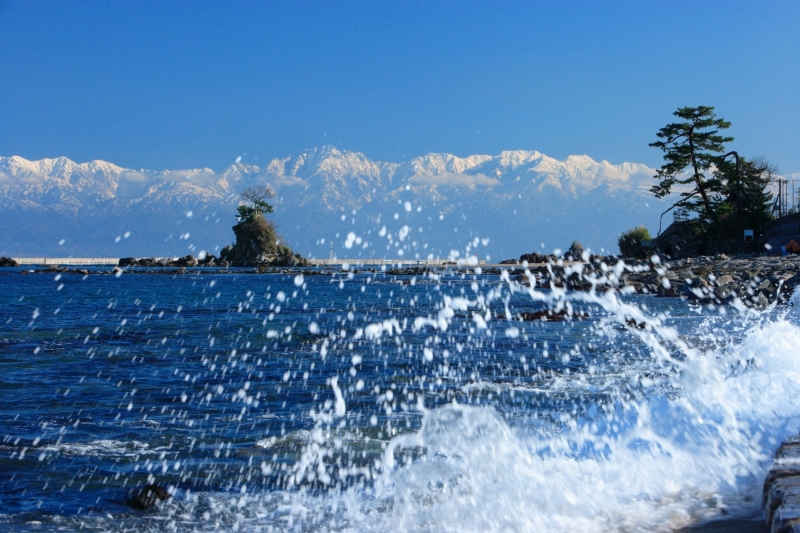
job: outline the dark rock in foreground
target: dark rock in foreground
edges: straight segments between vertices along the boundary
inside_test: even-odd
[[[135,492],[127,499],[127,505],[132,508],[140,510],[147,510],[158,504],[171,498],[171,495],[163,488],[154,484],[150,484]]]

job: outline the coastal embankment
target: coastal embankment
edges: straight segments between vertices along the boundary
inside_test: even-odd
[[[770,533],[800,533],[800,434],[785,441],[775,453],[774,462],[765,480],[762,502],[765,512],[766,521]]]
[[[662,265],[655,264],[649,269],[631,273],[623,276],[624,282],[640,292],[650,292],[662,297],[683,297],[703,303],[709,302],[763,306],[776,302],[785,303],[800,283],[800,256],[746,256],[730,257],[722,255],[714,257],[699,257],[667,262]]]
[[[28,257],[21,257],[17,258],[10,258],[19,265],[32,266],[59,266],[63,265],[86,266],[100,266],[117,265],[119,262],[119,258],[80,258],[72,257],[68,258]]]

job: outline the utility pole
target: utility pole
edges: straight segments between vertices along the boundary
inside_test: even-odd
[[[737,227],[741,230],[740,214],[741,208],[740,202],[742,191],[741,192],[742,184],[742,174],[741,164],[738,152],[732,151],[720,157],[721,161],[731,155],[735,156],[736,164],[735,172],[736,180],[736,189],[735,216]]]
[[[785,216],[787,213],[787,186],[788,184],[786,179],[780,179],[782,186],[780,189],[782,194],[781,199],[780,205],[781,209],[781,216]]]
[[[783,216],[783,198],[784,194],[783,189],[783,179],[778,178],[777,182],[779,187],[777,196],[775,202],[773,206],[773,217],[777,210],[777,217],[774,218],[779,218]]]

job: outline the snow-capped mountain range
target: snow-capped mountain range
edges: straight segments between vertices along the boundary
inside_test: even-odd
[[[274,214],[269,215],[290,247],[307,256],[328,257],[331,250],[339,258],[378,257],[413,259],[450,256],[452,250],[496,261],[529,252],[567,248],[574,239],[595,250],[616,251],[618,233],[643,223],[655,232],[660,214],[669,204],[649,194],[655,170],[642,164],[597,162],[586,156],[571,156],[562,162],[535,151],[507,151],[495,156],[477,155],[461,158],[447,153],[432,153],[401,163],[374,162],[362,154],[326,146],[305,150],[299,156],[274,159],[263,167],[238,161],[219,174],[210,169],[152,171],[127,169],[101,160],[78,164],[64,157],[31,161],[18,156],[0,158],[0,256],[175,256],[204,250],[213,253],[232,241],[239,194],[246,187],[267,182],[276,190]]]

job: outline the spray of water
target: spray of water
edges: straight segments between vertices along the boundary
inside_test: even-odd
[[[310,529],[394,531],[670,531],[686,525],[727,515],[749,516],[760,512],[760,489],[771,452],[786,435],[798,431],[796,398],[800,390],[800,350],[792,340],[800,337],[794,309],[699,318],[691,328],[671,323],[667,315],[653,316],[618,290],[571,292],[553,286],[544,290],[516,283],[504,274],[499,284],[469,297],[443,296],[437,315],[418,317],[408,329],[438,338],[460,321],[472,321],[471,332],[518,338],[520,323],[496,317],[498,308],[510,318],[509,302],[516,293],[574,319],[587,310],[596,318],[589,337],[582,338],[570,353],[576,357],[600,344],[605,353],[597,368],[581,375],[551,375],[525,383],[483,384],[497,394],[578,398],[545,420],[535,408],[510,420],[490,405],[470,405],[456,401],[428,408],[422,393],[413,407],[422,417],[420,429],[391,437],[378,461],[354,461],[360,450],[345,438],[347,409],[336,377],[329,381],[336,399],[312,414],[317,424],[282,496],[286,505],[265,504],[278,496],[261,497],[260,505],[273,509],[270,519],[281,517],[281,528],[303,530]],[[596,286],[615,287],[626,266],[620,263],[604,272],[584,274]],[[403,326],[385,321],[373,325],[371,339],[404,334]],[[434,342],[422,348],[421,361],[439,350]],[[481,388],[481,379],[462,383],[464,392]],[[383,399],[392,404],[391,390]]]
[[[146,473],[148,482],[170,479],[174,498],[148,515],[93,515],[92,529],[202,531],[672,531],[686,525],[725,516],[751,516],[760,513],[760,491],[772,452],[783,438],[798,431],[800,380],[800,313],[800,292],[792,296],[790,307],[761,310],[670,305],[630,293],[619,281],[626,269],[642,267],[620,263],[590,269],[580,265],[566,267],[564,277],[577,276],[592,285],[589,291],[572,291],[555,286],[552,266],[544,280],[527,270],[520,279],[483,275],[476,264],[471,272],[431,272],[400,282],[384,275],[344,272],[323,281],[310,275],[293,277],[266,305],[263,353],[294,336],[305,336],[302,354],[270,359],[246,342],[220,355],[210,335],[207,353],[197,349],[197,374],[175,368],[176,378],[187,384],[205,372],[209,385],[198,395],[182,393],[173,400],[174,419],[189,419],[190,408],[196,410],[184,447],[205,446],[201,455],[188,454],[177,460],[172,434],[155,443],[97,440],[80,444],[59,441],[36,449],[43,456],[131,457],[133,473]],[[233,447],[212,432],[237,436],[241,427],[280,416],[263,410],[269,389],[255,378],[266,371],[276,394],[313,394],[313,406],[303,413],[306,426],[263,435]],[[311,298],[311,284],[340,291],[355,283],[351,296],[373,291],[377,295],[360,309],[347,297],[326,299],[337,311],[308,313],[305,322],[278,327],[273,319],[294,301]],[[256,294],[249,292],[233,311],[237,317],[257,306]],[[305,391],[315,372],[322,375],[319,389]],[[240,385],[227,376],[238,370],[249,377]],[[140,401],[132,389],[121,410]],[[536,322],[519,320],[525,313]]]

